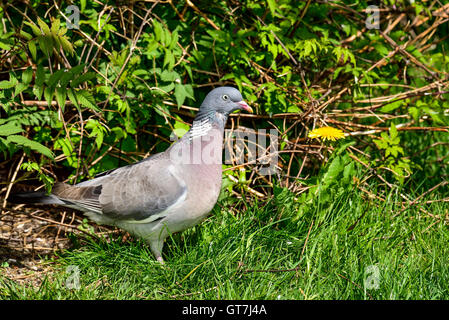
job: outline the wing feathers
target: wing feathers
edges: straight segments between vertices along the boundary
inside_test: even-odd
[[[102,211],[101,205],[98,199],[101,193],[102,185],[95,186],[89,187],[82,187],[74,186],[62,183],[56,183],[52,189],[52,194],[56,196],[65,202],[82,210],[95,211],[93,212],[101,213]]]
[[[109,217],[122,220],[131,220],[144,221],[151,220],[150,216],[161,213],[176,203],[185,196],[187,188],[183,180],[178,177],[177,173],[170,163],[167,167],[167,162],[157,161],[148,161],[140,166],[130,167],[126,174],[117,175],[107,184],[103,184],[103,188],[99,199],[103,209],[103,213]]]
[[[146,160],[138,164],[120,168],[104,176],[72,186],[64,183],[58,183],[53,187],[52,194],[71,206],[84,211],[92,211],[106,216],[113,219],[141,223],[148,223],[165,216],[171,207],[180,204],[185,200],[187,192],[187,186],[174,166],[166,159],[155,157],[151,161]]]

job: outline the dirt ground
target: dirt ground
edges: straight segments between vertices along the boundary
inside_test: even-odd
[[[92,224],[87,225],[81,213],[67,210],[50,206],[33,207],[21,205],[9,207],[0,212],[0,277],[5,277],[19,283],[38,287],[44,278],[51,270],[51,262],[49,263],[48,258],[54,256],[55,251],[71,248],[71,240],[66,236],[70,233],[86,232],[86,227],[98,234],[114,232],[114,230]]]

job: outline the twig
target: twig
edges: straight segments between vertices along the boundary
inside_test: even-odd
[[[138,39],[139,39],[143,29],[143,27],[147,24],[148,20],[147,22],[148,17],[152,11],[152,9],[156,6],[157,2],[155,2],[151,8],[147,10],[139,29],[130,47],[130,51],[121,68],[114,82],[106,100],[104,103],[106,106],[109,101],[110,97],[122,75],[134,51],[137,47],[136,46]]]
[[[199,10],[191,0],[187,0],[187,4],[196,12],[202,16],[214,29],[219,30],[221,29],[205,14]]]
[[[449,182],[445,180],[443,181],[442,181],[425,192],[420,195],[415,199],[407,204],[409,205],[403,208],[397,213],[392,217],[399,215],[406,210],[411,208],[413,205],[417,204],[420,199],[432,192],[438,188],[447,185]]]
[[[9,183],[4,200],[2,206],[2,214],[4,213],[4,209],[6,208],[7,199],[9,195],[13,185],[16,179],[17,175],[25,156],[25,153],[23,153],[15,170],[12,177],[10,182]]]

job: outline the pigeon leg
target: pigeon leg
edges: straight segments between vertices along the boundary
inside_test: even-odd
[[[156,240],[149,241],[148,243],[152,252],[156,258],[159,263],[164,264],[164,261],[161,254],[164,242],[163,240],[161,241],[160,239],[156,239]]]

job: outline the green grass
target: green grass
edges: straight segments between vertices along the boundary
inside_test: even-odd
[[[6,299],[449,299],[449,265],[447,250],[449,231],[445,222],[429,216],[418,209],[422,208],[434,215],[447,216],[449,206],[442,202],[414,206],[402,212],[400,192],[392,192],[385,201],[365,199],[356,188],[337,197],[330,207],[321,207],[318,200],[299,218],[287,211],[289,198],[283,205],[273,201],[262,205],[256,201],[251,205],[241,202],[237,204],[238,214],[232,214],[224,207],[216,206],[214,213],[200,225],[169,238],[164,248],[165,265],[157,264],[146,245],[139,241],[124,242],[117,236],[108,242],[74,236],[74,248],[60,253],[50,262],[53,270],[38,289],[20,285],[0,275],[0,297]],[[70,264],[79,267],[80,290],[68,289],[65,284],[72,274],[65,272]],[[375,275],[372,268],[378,271],[377,287],[375,282],[369,282]],[[365,280],[374,285],[366,290]],[[442,196],[434,193],[432,199]]]

